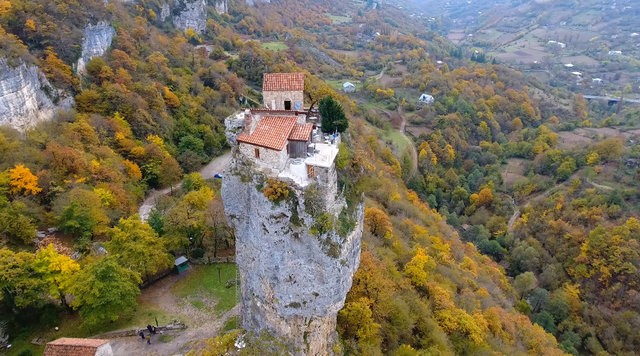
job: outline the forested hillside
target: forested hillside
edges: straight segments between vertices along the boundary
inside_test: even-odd
[[[1,311],[10,340],[29,338],[58,323],[81,318],[83,330],[107,330],[136,307],[141,284],[171,265],[175,255],[201,256],[234,243],[221,221],[218,185],[193,173],[226,149],[223,119],[237,110],[262,102],[259,89],[264,72],[306,71],[306,106],[330,94],[343,103],[350,121],[350,129],[337,159],[341,186],[353,201],[363,193],[366,200],[364,241],[360,267],[338,321],[343,351],[355,354],[432,354],[524,353],[537,354],[633,352],[640,343],[632,326],[638,323],[637,190],[635,170],[624,165],[623,157],[633,159],[640,153],[627,148],[627,139],[593,137],[583,146],[563,145],[563,130],[590,129],[599,123],[582,98],[548,88],[504,67],[478,63],[394,7],[374,7],[371,2],[282,1],[252,6],[232,0],[227,15],[209,9],[204,32],[182,31],[160,18],[162,4],[158,1],[111,2],[93,1],[0,0],[0,57],[15,67],[22,63],[37,64],[52,84],[75,98],[74,108],[23,133],[0,127],[0,261]],[[82,75],[75,72],[85,25],[107,20],[116,32],[107,54],[91,59]],[[149,190],[167,187],[184,179],[184,184],[153,209],[148,224],[141,222],[136,211]],[[631,110],[602,123],[606,124],[637,123]],[[347,96],[336,91],[346,79],[357,83],[357,93]],[[416,100],[423,91],[435,97],[434,105],[420,105]],[[617,182],[615,188],[592,182],[601,179]],[[51,228],[52,234],[43,240],[35,234]],[[212,354],[220,353],[221,341],[214,339]],[[94,298],[88,289],[101,291]]]

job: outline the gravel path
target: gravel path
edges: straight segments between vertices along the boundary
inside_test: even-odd
[[[174,187],[179,188],[182,184],[181,182],[174,186],[160,190],[149,191],[150,193],[139,208],[139,215],[142,221],[147,221],[151,211],[156,204],[158,199],[162,196],[169,194]],[[229,151],[224,154],[214,159],[200,170],[200,173],[204,179],[208,179],[213,178],[215,174],[224,172],[231,158],[231,151]]]
[[[188,300],[177,298],[171,293],[171,288],[181,277],[173,275],[157,282],[145,290],[140,302],[149,303],[185,323],[189,327],[185,330],[170,332],[163,335],[155,335],[152,339],[151,345],[147,345],[139,336],[133,337],[121,338],[110,340],[114,356],[147,355],[169,356],[186,354],[190,350],[197,348],[201,342],[217,335],[229,317],[239,315],[240,306],[239,304],[218,318],[213,311],[197,309]],[[198,296],[198,300],[203,302],[212,308],[216,301],[208,299],[204,296]]]

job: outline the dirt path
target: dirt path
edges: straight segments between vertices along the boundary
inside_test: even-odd
[[[398,105],[397,114],[401,119],[399,125],[398,130],[404,139],[407,143],[407,144],[412,161],[412,174],[417,173],[418,169],[418,153],[413,140],[406,135],[405,130],[407,121],[401,106]],[[381,110],[392,122],[394,117],[395,113],[385,110]]]
[[[595,187],[604,190],[611,191],[615,189],[616,188],[610,187],[612,186],[603,185],[595,183],[588,179],[586,179],[586,182]]]
[[[173,186],[160,190],[151,191],[150,193],[139,208],[139,215],[142,221],[147,221],[148,218],[151,211],[156,204],[158,199],[162,196],[169,194],[172,190],[172,188],[179,188],[182,184],[181,182]],[[221,156],[215,158],[200,170],[200,173],[204,179],[208,179],[213,178],[216,173],[223,172],[227,166],[231,158],[231,152],[229,151]]]
[[[418,172],[418,155],[417,150],[413,141],[406,134],[405,130],[407,121],[405,116],[401,105],[398,105],[398,113],[402,120],[399,129],[400,132],[409,144],[409,148],[412,159],[413,167],[413,172],[414,174]]]
[[[512,207],[514,208],[514,212],[510,219],[509,218],[508,227],[508,233],[513,233],[514,228],[517,221],[521,215],[521,212],[519,206],[515,203],[515,199],[511,197],[512,201]]]
[[[140,303],[148,303],[181,321],[185,323],[188,328],[182,331],[177,331],[153,336],[151,345],[147,345],[145,341],[141,340],[139,336],[133,337],[121,338],[110,340],[114,356],[147,355],[169,356],[179,354],[183,354],[192,349],[198,347],[198,343],[206,339],[211,338],[218,334],[224,324],[230,317],[238,315],[240,308],[239,304],[218,318],[213,311],[207,310],[202,310],[195,307],[186,299],[177,298],[170,292],[173,285],[180,280],[181,276],[172,275],[157,282],[145,290],[141,298]],[[209,300],[203,296],[199,296],[199,300],[203,301],[211,307],[215,305],[215,300]]]

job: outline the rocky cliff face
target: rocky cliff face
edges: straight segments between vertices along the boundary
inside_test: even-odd
[[[359,264],[363,218],[362,205],[355,210],[351,231],[338,233],[332,229],[325,230],[319,223],[323,217],[337,222],[340,211],[346,206],[337,196],[330,196],[327,204],[327,194],[333,187],[326,189],[315,184],[303,189],[288,181],[290,193],[288,198],[278,203],[273,203],[265,197],[260,188],[265,182],[265,176],[250,162],[236,154],[229,171],[223,179],[222,194],[227,218],[236,231],[236,258],[240,272],[243,327],[247,330],[257,333],[264,331],[289,342],[295,349],[294,353],[308,355],[323,355],[332,354],[332,348],[336,340],[336,319],[338,311],[343,307],[346,295],[352,285],[352,278]]]
[[[226,14],[228,11],[228,0],[215,0],[214,2],[214,6],[217,13],[220,14]]]
[[[47,120],[53,116],[56,106],[51,98],[56,96],[57,92],[49,82],[41,71],[35,66],[23,63],[16,67],[11,67],[2,59],[0,59],[0,125],[8,125],[20,131],[23,131],[33,126],[39,122]]]
[[[256,4],[263,3],[271,3],[271,1],[269,0],[246,0],[247,5],[251,6],[255,6]]]
[[[206,27],[207,13],[207,0],[197,0],[193,1],[189,0],[177,0],[174,9],[172,10],[173,16],[173,23],[176,28],[183,30],[191,28],[198,34],[203,33]]]
[[[115,32],[112,26],[105,22],[100,22],[94,26],[89,25],[85,28],[83,40],[81,57],[78,61],[77,66],[77,72],[80,73],[84,72],[86,65],[91,58],[104,55],[104,54],[111,45]]]

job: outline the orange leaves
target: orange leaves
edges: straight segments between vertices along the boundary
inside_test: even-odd
[[[392,232],[392,227],[391,222],[388,216],[385,212],[380,209],[376,208],[367,208],[365,211],[365,217],[364,219],[365,225],[370,232],[374,235],[381,238]]]
[[[176,108],[180,106],[180,101],[177,95],[172,92],[170,88],[164,86],[163,91],[163,95],[166,105],[170,107],[171,108]]]
[[[27,30],[32,31],[36,31],[36,25],[34,20],[32,19],[27,19],[24,25]],[[2,6],[1,4],[0,6]]]
[[[470,197],[470,202],[475,205],[478,206],[484,206],[482,205],[490,206],[493,201],[493,192],[491,188],[489,187],[484,187],[477,193],[472,194]]]
[[[262,189],[262,193],[272,202],[278,202],[285,199],[289,196],[290,192],[288,185],[284,182],[277,180],[273,179],[269,179],[266,186]]]
[[[0,16],[1,16],[9,12],[11,8],[11,2],[6,0],[0,0]]]
[[[38,187],[38,177],[31,173],[30,169],[21,164],[19,164],[13,168],[8,171],[10,179],[11,193],[14,194],[35,195],[42,191],[42,188]]]
[[[135,181],[140,181],[142,178],[142,174],[141,170],[137,164],[133,162],[128,160],[124,160],[123,163],[126,171],[129,177],[133,179]]]
[[[47,47],[45,51],[45,57],[41,62],[42,68],[48,79],[52,80],[56,84],[65,88],[74,88],[78,83],[78,79],[74,76],[70,66],[69,66],[59,58],[53,47]]]

